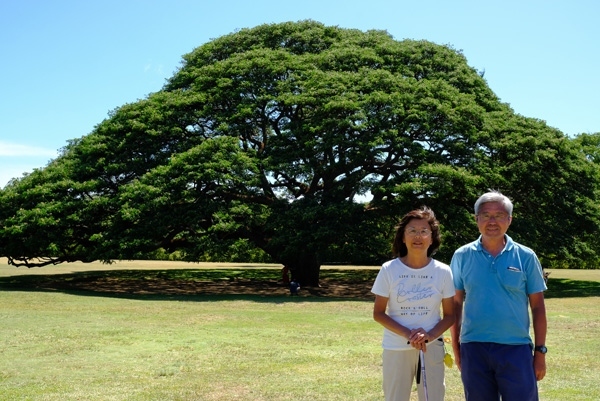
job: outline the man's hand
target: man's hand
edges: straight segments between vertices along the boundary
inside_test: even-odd
[[[460,347],[460,343],[456,343],[458,344],[453,344],[453,347],[454,361],[459,371],[461,371],[461,364]]]
[[[546,369],[545,354],[543,354],[539,352],[535,352],[534,355],[534,370],[536,377],[537,381],[541,380],[545,377],[546,373]]]

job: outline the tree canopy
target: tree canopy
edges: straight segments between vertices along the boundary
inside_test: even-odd
[[[590,267],[598,261],[600,249],[595,233],[600,219],[598,204],[598,170],[592,143],[582,152],[582,145],[538,120],[516,115],[508,105],[501,102],[459,50],[425,41],[396,40],[384,31],[361,31],[328,26],[312,21],[262,25],[218,38],[183,56],[182,65],[161,90],[137,102],[117,108],[89,134],[70,142],[48,166],[10,183],[0,194],[0,252],[16,265],[36,266],[62,262],[145,258],[175,254],[180,259],[194,261],[222,258],[259,258],[287,265],[302,283],[318,285],[319,267],[324,262],[379,264],[389,256],[391,236],[398,217],[416,206],[432,206],[443,226],[443,245],[437,257],[447,262],[456,247],[477,237],[471,209],[478,195],[490,188],[501,190],[515,202],[515,218],[510,234],[536,250],[544,261],[555,266]]]

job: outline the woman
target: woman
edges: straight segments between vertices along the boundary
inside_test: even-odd
[[[384,327],[383,346],[383,388],[386,401],[409,401],[413,381],[418,372],[420,350],[424,351],[428,399],[432,401],[440,401],[444,399],[445,390],[444,377],[444,348],[442,334],[454,323],[453,298],[455,292],[451,271],[449,266],[436,260],[431,257],[439,247],[441,242],[439,224],[430,208],[425,207],[406,213],[397,227],[392,249],[395,259],[384,263],[372,287],[372,292],[376,295],[373,312],[374,319]],[[425,399],[422,379],[418,385],[418,396],[421,401]]]

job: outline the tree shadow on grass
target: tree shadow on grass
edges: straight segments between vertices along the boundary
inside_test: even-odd
[[[288,286],[283,284],[280,270],[276,269],[168,269],[164,270],[128,270],[88,271],[65,274],[27,275],[0,277],[0,291],[26,291],[59,292],[81,295],[160,300],[180,300],[201,301],[221,299],[250,299],[271,302],[280,302],[286,300],[318,301],[337,300],[371,300],[375,298],[370,291],[377,270],[341,270],[329,269],[321,271],[320,287],[301,287],[298,296],[291,296]]]
[[[302,287],[298,296],[290,296],[289,287],[283,284],[280,270],[276,269],[185,269],[88,271],[65,274],[27,275],[0,277],[0,291],[26,291],[61,292],[80,295],[159,300],[179,300],[202,301],[224,299],[249,299],[267,302],[281,302],[287,300],[318,301],[337,300],[373,300],[374,296],[370,291],[378,271],[362,269],[327,269],[321,271],[321,285],[317,287]],[[545,293],[545,298],[568,298],[600,296],[600,282],[549,278],[548,289]]]
[[[550,278],[548,281],[548,289],[543,296],[546,298],[568,298],[591,297],[600,297],[600,282],[594,281],[573,280],[567,279],[556,279]]]

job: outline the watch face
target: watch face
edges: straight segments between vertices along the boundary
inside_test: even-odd
[[[539,346],[534,348],[536,349],[534,350],[541,352],[543,354],[547,353],[547,348],[544,346]]]

